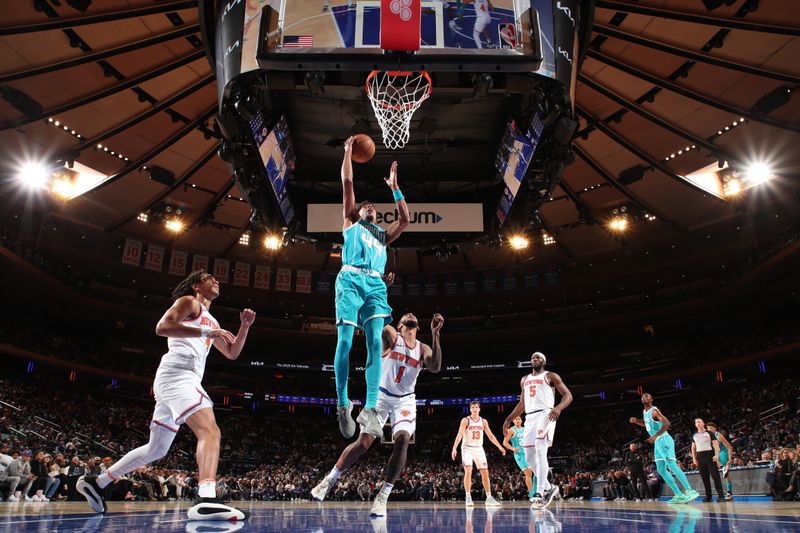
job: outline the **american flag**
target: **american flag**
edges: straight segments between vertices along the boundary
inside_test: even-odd
[[[300,48],[301,47],[313,47],[313,43],[314,39],[313,36],[296,36],[286,35],[283,39],[283,45],[285,48],[294,47]]]

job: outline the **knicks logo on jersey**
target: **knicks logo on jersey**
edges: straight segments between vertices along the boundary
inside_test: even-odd
[[[404,410],[402,410],[401,413],[401,417],[406,418],[410,416],[410,411]]]
[[[393,350],[388,356],[388,358],[407,364],[416,369],[419,365],[419,360],[413,358],[409,355],[398,352]]]

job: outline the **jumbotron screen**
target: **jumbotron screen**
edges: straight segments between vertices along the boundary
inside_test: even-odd
[[[285,117],[281,116],[271,131],[266,127],[262,113],[258,112],[250,122],[250,128],[258,148],[260,157],[286,225],[291,224],[295,217],[294,208],[289,199],[286,189],[286,183],[289,171],[293,170],[295,166],[295,156]]]

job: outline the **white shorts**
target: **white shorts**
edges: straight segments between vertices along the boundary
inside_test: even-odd
[[[549,410],[545,410],[534,414],[526,414],[522,443],[524,447],[532,447],[546,441],[548,447],[552,446],[556,424],[556,421],[549,420]]]
[[[488,13],[484,13],[477,16],[474,25],[474,30],[479,33],[483,32],[486,27],[491,21],[491,17]]]
[[[156,403],[151,425],[163,427],[176,432],[189,416],[204,408],[213,408],[213,403],[202,386],[200,377],[193,372],[184,370],[173,370],[160,368],[156,375],[153,387]]]
[[[389,396],[379,391],[376,407],[377,414],[382,426],[384,426],[388,420],[391,426],[391,431],[393,436],[400,431],[406,431],[410,436],[414,434],[416,429],[416,403],[415,394],[411,394],[400,398]],[[361,434],[366,432],[362,425]]]
[[[488,465],[484,448],[481,446],[471,446],[461,445],[462,464],[466,467],[472,467],[473,463],[480,470],[484,470],[488,468]]]

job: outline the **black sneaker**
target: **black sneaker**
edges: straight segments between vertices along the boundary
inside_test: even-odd
[[[225,504],[222,499],[216,498],[198,498],[194,500],[193,506],[188,511],[188,516],[189,520],[215,521],[229,521],[233,522],[247,519],[250,515],[250,513]]]
[[[97,485],[95,476],[81,476],[76,483],[76,490],[85,497],[92,509],[97,513],[104,513],[108,510],[102,494],[102,489]]]
[[[559,486],[553,485],[549,490],[545,491],[542,501],[542,509],[546,508],[554,499],[555,497],[559,495]]]

